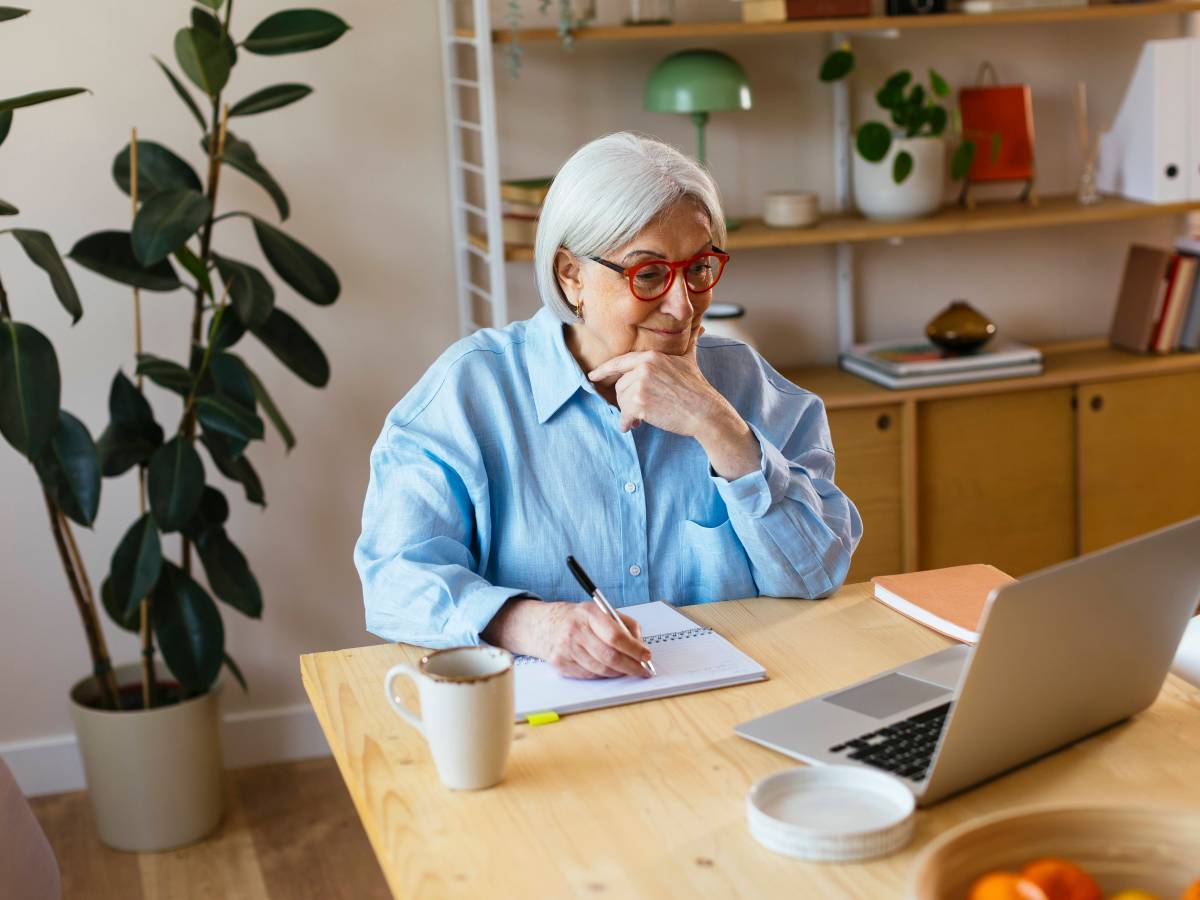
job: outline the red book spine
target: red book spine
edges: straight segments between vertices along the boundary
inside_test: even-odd
[[[1179,254],[1174,254],[1171,259],[1165,280],[1166,285],[1161,294],[1161,302],[1158,307],[1157,316],[1150,340],[1148,350],[1152,352],[1160,352],[1159,345],[1167,315],[1171,293],[1178,272],[1180,259]]]

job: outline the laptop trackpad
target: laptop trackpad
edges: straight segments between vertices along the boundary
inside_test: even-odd
[[[877,718],[884,718],[953,692],[945,688],[896,673],[893,673],[824,698],[825,701],[853,711]]]

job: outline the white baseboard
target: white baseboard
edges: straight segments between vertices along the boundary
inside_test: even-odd
[[[324,756],[331,752],[310,705],[298,704],[293,706],[228,714],[224,717],[222,733],[223,757],[226,769]],[[27,797],[84,789],[85,785],[82,764],[75,735],[71,733],[45,738],[0,744],[0,755]]]

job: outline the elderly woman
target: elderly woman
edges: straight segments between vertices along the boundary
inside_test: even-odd
[[[641,660],[651,658],[633,619],[623,616],[633,638],[584,597],[564,562],[573,554],[616,607],[662,600],[679,605],[763,595],[817,599],[840,586],[862,531],[855,505],[834,485],[834,456],[821,400],[787,381],[743,342],[702,336],[701,320],[727,262],[723,213],[715,184],[705,171],[668,144],[621,132],[594,141],[579,149],[559,170],[543,206],[535,247],[536,282],[544,307],[528,321],[478,332],[452,345],[389,415],[371,454],[370,480],[355,559],[364,587],[367,629],[384,638],[435,647],[486,642],[549,661],[562,673],[576,678],[642,674]]]

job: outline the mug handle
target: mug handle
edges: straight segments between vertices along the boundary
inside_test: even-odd
[[[424,737],[426,736],[422,720],[405,706],[394,694],[392,684],[396,677],[403,676],[410,678],[417,684],[420,673],[413,667],[405,663],[401,663],[391,667],[385,675],[384,684],[386,697],[392,708]]]

